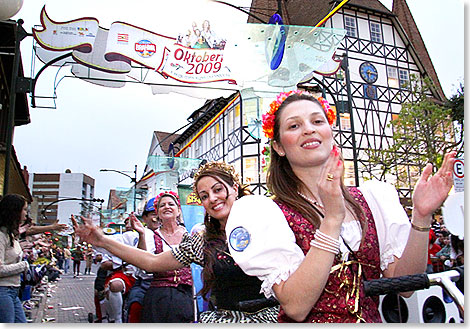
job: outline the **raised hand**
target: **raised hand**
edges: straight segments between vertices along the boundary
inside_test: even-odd
[[[92,220],[88,218],[81,216],[83,224],[78,224],[74,216],[72,214],[71,219],[76,234],[80,237],[80,241],[85,241],[97,247],[102,247],[105,243],[105,237],[103,232],[101,228],[92,224]]]
[[[341,183],[343,168],[343,164],[340,158],[339,149],[335,144],[330,154],[329,158],[323,167],[318,183],[318,190],[320,198],[325,210],[325,218],[334,218],[339,220],[342,222],[346,213],[344,200],[341,188]]]
[[[135,213],[131,213],[129,217],[130,219],[131,227],[140,234],[145,234],[144,227],[141,222],[137,218],[134,214]]]
[[[59,220],[58,219],[52,224],[53,226],[53,230],[58,231],[62,231],[68,228],[68,225],[66,224],[59,224]]]
[[[455,160],[456,152],[445,153],[443,164],[435,175],[431,175],[432,171],[432,164],[428,164],[424,169],[420,178],[415,186],[412,199],[413,201],[413,219],[417,219],[427,226],[430,224],[431,216],[442,204],[446,199],[453,184],[453,178],[452,173]],[[427,223],[423,223],[426,219]]]

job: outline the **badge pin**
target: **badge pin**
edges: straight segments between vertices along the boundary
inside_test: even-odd
[[[240,252],[246,249],[247,247],[250,243],[251,239],[250,234],[244,227],[240,226],[232,230],[229,236],[229,243],[233,250]]]

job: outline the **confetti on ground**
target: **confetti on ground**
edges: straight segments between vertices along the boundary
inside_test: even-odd
[[[74,310],[81,309],[85,308],[80,306],[76,306],[74,307],[70,307],[60,308],[65,311],[70,310]]]

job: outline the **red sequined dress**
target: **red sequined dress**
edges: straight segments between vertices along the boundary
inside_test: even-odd
[[[356,260],[350,254],[347,262],[343,263],[340,257],[336,257],[324,290],[306,318],[303,322],[334,323],[357,322],[369,322],[373,323],[382,322],[378,310],[379,297],[366,297],[363,288],[363,280],[380,278],[380,259],[379,246],[375,223],[370,209],[361,192],[356,187],[350,187],[349,192],[361,206],[366,214],[367,224],[365,235],[358,251],[354,252]],[[311,223],[297,212],[280,203],[278,203],[286,218],[296,238],[296,242],[306,255],[310,248],[310,242],[313,238],[315,229]],[[278,317],[278,322],[295,322],[292,318],[288,318],[282,307]]]

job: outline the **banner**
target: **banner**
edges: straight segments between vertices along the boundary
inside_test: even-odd
[[[203,20],[200,26],[195,22],[171,36],[148,30],[128,23],[117,21],[112,23],[109,29],[100,27],[97,19],[87,17],[65,22],[56,22],[49,18],[44,7],[41,12],[41,28],[33,28],[33,35],[39,46],[37,56],[43,60],[55,58],[68,51],[72,52],[72,71],[75,76],[103,86],[122,87],[126,81],[140,82],[152,86],[152,93],[177,92],[200,98],[215,98],[229,94],[242,89],[252,88],[257,92],[273,92],[286,91],[296,88],[297,84],[312,77],[313,72],[321,74],[333,74],[339,67],[340,62],[335,59],[335,52],[347,32],[343,29],[318,28],[309,26],[297,26],[273,24],[247,24],[232,26],[221,35],[212,29],[209,20]],[[271,64],[274,57],[280,64],[273,68]]]

